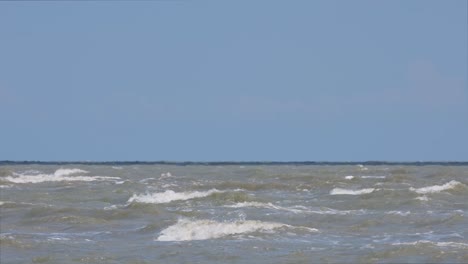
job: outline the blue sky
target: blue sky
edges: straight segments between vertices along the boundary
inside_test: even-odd
[[[211,161],[230,160],[241,161],[264,160],[287,161],[297,160],[338,161],[387,160],[391,161],[468,160],[467,1],[390,0],[384,1],[226,1],[54,2],[0,2],[0,160],[136,160]]]

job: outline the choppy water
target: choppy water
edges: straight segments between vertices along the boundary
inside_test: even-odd
[[[468,263],[468,166],[408,166],[402,165],[360,166],[242,165],[179,166],[173,165],[63,165],[0,165],[0,225],[0,263],[237,263],[388,263],[403,262],[432,263]]]

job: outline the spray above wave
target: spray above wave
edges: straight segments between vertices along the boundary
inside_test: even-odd
[[[128,203],[136,202],[143,203],[150,203],[157,204],[168,203],[174,201],[183,200],[187,200],[196,198],[200,198],[209,196],[215,193],[220,193],[225,192],[216,189],[212,189],[207,191],[201,192],[197,191],[189,192],[175,192],[171,190],[167,190],[161,193],[145,194],[136,195],[136,194],[129,198]]]
[[[231,235],[236,235],[257,232],[270,232],[280,228],[297,228],[306,230],[310,232],[317,232],[317,229],[305,227],[296,227],[285,224],[273,222],[266,222],[249,220],[226,222],[219,222],[211,220],[199,220],[193,221],[182,219],[175,224],[161,231],[160,236],[155,240],[162,241],[183,241],[200,240],[215,239]]]
[[[457,181],[452,180],[452,181],[449,182],[442,185],[437,185],[420,188],[415,188],[411,187],[410,190],[415,192],[419,194],[437,193],[447,190],[452,189],[460,185],[464,185],[463,184]]]
[[[368,194],[373,192],[376,190],[373,188],[369,188],[357,190],[353,190],[338,188],[334,188],[334,189],[330,191],[330,195],[355,195]]]
[[[56,170],[53,174],[40,174],[30,175],[24,174],[14,173],[15,176],[10,176],[3,178],[7,181],[15,183],[33,183],[52,182],[75,181],[92,181],[113,180],[120,179],[119,177],[97,176],[92,176],[74,175],[77,174],[83,174],[89,172],[84,170],[78,169],[61,169]]]

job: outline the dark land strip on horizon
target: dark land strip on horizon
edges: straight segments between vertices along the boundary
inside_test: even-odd
[[[3,165],[169,165],[186,166],[191,165],[210,166],[233,165],[327,165],[331,166],[338,165],[336,166],[349,165],[366,165],[370,166],[387,165],[428,166],[432,165],[451,166],[468,166],[468,161],[421,161],[415,162],[381,161],[346,162],[326,161],[209,161],[205,162],[197,161],[22,161],[0,160],[0,166]]]

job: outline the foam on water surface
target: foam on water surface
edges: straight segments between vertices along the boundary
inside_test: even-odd
[[[330,195],[355,195],[368,194],[373,192],[377,189],[371,188],[367,188],[358,190],[354,190],[339,188],[335,188],[330,191]]]
[[[200,240],[215,239],[232,235],[246,234],[256,232],[263,232],[270,233],[280,228],[298,228],[306,230],[310,232],[317,232],[317,229],[304,227],[296,227],[285,224],[273,222],[266,222],[251,220],[243,220],[227,222],[219,222],[211,220],[195,220],[193,221],[185,219],[180,219],[177,223],[161,231],[160,235],[155,239],[158,241],[185,241]]]
[[[370,175],[366,176],[361,176],[362,179],[384,179],[387,177],[385,176],[379,176],[373,175]]]
[[[438,193],[446,190],[452,189],[460,185],[464,185],[461,183],[457,181],[453,180],[451,181],[446,183],[442,185],[437,185],[420,188],[415,188],[411,187],[410,190],[415,192],[419,194]]]
[[[429,201],[429,198],[426,196],[420,196],[415,198],[416,200],[425,201]]]
[[[248,164],[243,169],[230,165],[192,165],[176,166],[172,164],[80,164],[25,164],[0,166],[0,205],[2,230],[10,234],[0,232],[1,248],[0,263],[19,263],[44,262],[68,263],[77,262],[95,263],[112,262],[141,263],[156,259],[169,263],[179,263],[188,261],[204,263],[313,263],[318,261],[334,263],[360,263],[364,262],[389,263],[467,263],[467,192],[468,165],[458,166],[376,166],[369,164],[369,171],[363,171],[357,166],[342,165],[320,166],[313,165],[287,166]],[[50,255],[50,261],[35,261],[33,257]],[[94,175],[116,176],[116,179],[100,178]],[[111,166],[122,166],[122,171]]]
[[[163,192],[159,193],[147,194],[135,194],[129,198],[128,203],[136,202],[143,203],[150,203],[157,204],[168,203],[174,201],[183,200],[187,200],[196,198],[200,198],[209,196],[215,193],[220,193],[225,192],[215,189],[210,190],[206,191],[199,192],[201,191],[185,192],[175,192],[172,190],[167,190]]]
[[[87,173],[89,172],[81,169],[74,168],[68,169],[61,168],[57,170],[56,170],[54,174],[54,176],[60,177],[70,175],[82,173]]]
[[[294,213],[303,213],[306,211],[304,210],[284,207],[275,205],[271,203],[251,202],[242,202],[232,205],[227,205],[224,207],[239,208],[248,207],[263,208],[277,210],[288,211]]]
[[[74,168],[72,169],[65,169],[61,168],[57,170],[52,174],[40,174],[30,175],[26,173],[24,174],[18,173],[14,173],[15,176],[8,176],[4,178],[7,181],[14,183],[33,183],[52,182],[75,181],[92,181],[115,180],[120,179],[120,177],[96,176],[91,176],[75,175],[78,174],[84,174],[89,172],[84,170]]]
[[[384,214],[396,215],[407,216],[411,214],[411,212],[409,211],[404,212],[400,211],[389,211]]]
[[[392,245],[397,245],[395,246],[402,245],[423,245],[427,244],[439,247],[453,247],[465,249],[468,249],[468,245],[467,243],[457,242],[441,242],[425,240],[417,240],[419,241],[410,242],[406,242],[392,243]]]
[[[291,212],[297,214],[301,213],[306,214],[311,214],[334,215],[358,214],[361,214],[367,213],[364,209],[359,210],[337,210],[329,208],[324,208],[321,210],[311,210],[306,207],[302,206],[286,207],[275,205],[271,203],[251,202],[241,202],[233,205],[227,205],[224,207],[235,208],[243,208],[250,207],[270,209],[280,211],[286,211]]]

